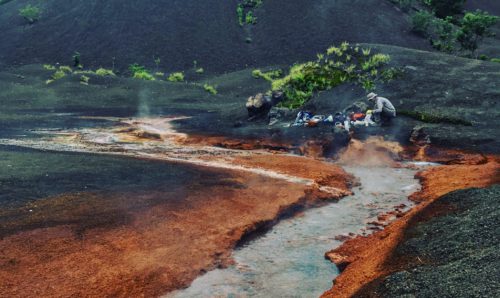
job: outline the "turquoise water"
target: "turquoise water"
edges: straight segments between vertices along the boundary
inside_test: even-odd
[[[189,288],[169,294],[166,297],[299,297],[317,297],[332,286],[332,280],[339,272],[335,265],[324,258],[325,252],[342,244],[333,238],[338,235],[351,233],[364,233],[367,222],[375,220],[379,213],[393,210],[393,207],[401,204],[412,205],[406,198],[420,187],[414,178],[415,170],[380,167],[375,168],[353,167],[344,168],[360,179],[361,185],[354,189],[355,194],[339,201],[325,206],[308,210],[298,216],[280,221],[271,231],[236,250],[233,255],[236,264],[226,269],[219,269],[209,272],[195,280]]]

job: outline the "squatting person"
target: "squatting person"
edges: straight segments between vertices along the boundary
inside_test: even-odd
[[[390,123],[391,119],[396,117],[396,110],[391,102],[387,98],[381,97],[376,94],[372,92],[367,95],[368,101],[375,104],[373,112],[374,117],[374,121],[382,125]]]

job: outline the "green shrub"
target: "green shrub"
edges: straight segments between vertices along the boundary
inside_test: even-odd
[[[100,68],[95,71],[96,76],[97,75],[102,76],[115,76],[115,73],[111,70],[103,68]]]
[[[129,70],[131,71],[132,75],[132,77],[136,79],[149,80],[155,80],[154,76],[149,73],[145,68],[145,67],[140,65],[136,63],[129,65]]]
[[[492,58],[490,61],[492,62],[499,63],[500,63],[500,58]]]
[[[253,12],[251,11],[250,11],[246,14],[245,19],[246,24],[256,24],[257,22],[257,18],[253,16]]]
[[[173,82],[180,82],[184,81],[184,74],[181,72],[175,72],[171,74],[170,74],[168,78],[168,81]]]
[[[80,83],[86,85],[88,85],[90,78],[88,76],[82,75],[80,78]]]
[[[65,71],[61,70],[57,70],[52,76],[52,80],[58,80],[66,76],[66,75]]]
[[[216,89],[217,88],[213,86],[206,83],[205,83],[203,87],[205,88],[203,89],[213,95],[216,95],[218,93]]]
[[[28,5],[24,7],[19,10],[19,15],[25,19],[29,24],[32,24],[39,20],[41,12],[40,8],[28,4]]]
[[[200,67],[201,68],[198,68],[194,71],[198,74],[203,74],[204,73],[204,69]]]
[[[467,12],[464,16],[460,23],[461,26],[456,35],[456,39],[460,44],[462,49],[465,50],[470,51],[471,56],[473,56],[483,38],[489,36],[493,36],[493,34],[490,30],[491,26],[495,25],[499,18],[496,16],[489,15],[487,12],[483,12],[479,10],[474,11],[476,12]]]
[[[434,15],[424,10],[425,11],[420,11],[412,15],[412,31],[422,36],[427,36],[428,34],[429,27],[430,27],[434,18]]]
[[[163,77],[165,74],[162,72],[155,72],[155,76]]]
[[[376,82],[385,82],[394,79],[399,72],[392,68],[385,68],[390,60],[390,56],[379,53],[372,54],[370,49],[363,49],[358,46],[351,46],[349,43],[345,42],[338,47],[333,46],[327,49],[326,54],[319,54],[316,61],[312,61],[300,64],[296,64],[291,67],[288,75],[282,78],[273,79],[271,85],[271,91],[283,91],[286,99],[279,105],[290,108],[298,108],[308,101],[313,95],[316,92],[330,89],[347,82],[351,82],[360,85],[367,90],[373,90],[376,86]],[[254,75],[261,75],[258,71]]]

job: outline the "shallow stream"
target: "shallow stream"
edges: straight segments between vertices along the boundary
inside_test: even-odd
[[[350,172],[360,180],[361,185],[353,189],[355,194],[342,199],[338,202],[305,211],[302,215],[280,221],[271,231],[235,250],[233,256],[236,264],[226,269],[217,269],[197,278],[189,288],[168,294],[166,297],[288,297],[318,297],[332,286],[332,280],[339,272],[335,265],[324,258],[325,252],[340,245],[341,241],[335,240],[335,236],[351,233],[361,234],[370,232],[365,230],[367,223],[376,220],[378,214],[393,210],[395,206],[405,204],[409,208],[412,204],[406,198],[420,187],[414,176],[416,170],[404,168],[376,167],[344,167],[346,171]]]

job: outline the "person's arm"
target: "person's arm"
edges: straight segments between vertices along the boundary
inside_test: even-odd
[[[372,112],[377,113],[381,113],[383,109],[383,104],[382,100],[378,99],[377,99],[376,103],[377,109]]]

